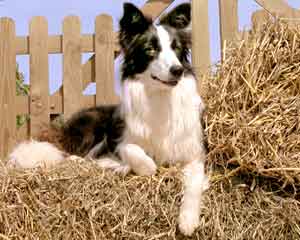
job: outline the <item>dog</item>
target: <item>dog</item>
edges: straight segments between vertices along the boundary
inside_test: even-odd
[[[62,161],[65,153],[87,157],[93,159],[100,166],[122,174],[133,172],[138,175],[150,176],[156,173],[158,166],[167,166],[178,165],[182,167],[184,179],[184,192],[179,215],[179,229],[185,235],[191,235],[199,225],[201,208],[201,201],[204,190],[208,188],[208,182],[204,169],[206,154],[203,129],[201,122],[204,104],[197,90],[197,81],[189,61],[189,51],[191,44],[191,8],[189,3],[185,3],[178,6],[165,16],[156,24],[131,3],[124,3],[124,13],[119,22],[120,28],[119,41],[124,58],[121,68],[121,103],[117,105],[101,106],[85,109],[74,114],[59,131],[58,144],[62,150],[60,156],[53,156],[50,163]],[[9,157],[14,164],[22,166],[24,155],[20,148],[30,148],[26,154],[26,159],[33,159],[32,166],[36,166],[40,160],[31,158],[29,152],[42,152],[44,147],[48,150],[54,146],[48,145],[42,146],[43,142],[32,142],[15,149]],[[44,163],[48,164],[45,156]],[[31,165],[26,162],[26,167]]]

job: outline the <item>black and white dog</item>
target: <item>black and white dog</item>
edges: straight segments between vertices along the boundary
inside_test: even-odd
[[[201,118],[204,105],[197,91],[197,83],[188,60],[191,41],[191,14],[190,4],[181,4],[155,24],[133,5],[129,3],[124,3],[124,14],[120,21],[120,31],[119,40],[124,56],[124,61],[122,65],[122,75],[121,104],[113,106],[101,106],[83,110],[73,115],[61,130],[61,144],[66,153],[91,157],[103,168],[108,168],[120,173],[126,174],[131,171],[139,175],[155,175],[158,166],[180,165],[184,172],[184,194],[179,217],[179,228],[184,235],[191,235],[199,224],[202,193],[208,186],[208,181],[204,171],[204,164],[206,156]],[[34,167],[43,162],[47,165],[61,161],[64,157],[59,155],[59,150],[49,143],[32,141],[17,146],[10,156],[10,163],[25,167]],[[52,157],[51,152],[56,153]]]

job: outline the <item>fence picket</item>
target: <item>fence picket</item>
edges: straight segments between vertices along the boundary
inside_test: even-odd
[[[220,18],[219,17],[220,25],[220,32],[221,44],[221,48],[222,60],[223,58],[224,52],[224,47],[228,42],[232,42],[237,39],[238,33],[238,0],[219,0],[219,10]]]
[[[43,17],[35,17],[31,20],[30,27],[30,34],[29,39],[30,47],[29,45],[30,59],[30,131],[31,137],[37,137],[41,131],[42,128],[49,125],[49,82],[48,78],[49,74],[48,65],[48,25],[47,20]]]
[[[72,114],[81,108],[81,100],[83,88],[81,76],[81,28],[80,21],[79,17],[75,16],[69,16],[64,19],[63,26],[63,104],[64,118],[67,119]]]
[[[0,150],[0,159],[3,159],[10,150],[11,150],[15,143],[16,139],[16,62],[15,25],[12,19],[6,18],[0,18],[0,85]]]
[[[118,98],[116,96],[114,86],[114,49],[113,44],[111,41],[113,34],[113,21],[111,16],[107,15],[101,15],[96,18],[95,29],[95,69],[96,91],[96,104],[109,104],[118,102]]]
[[[210,46],[209,33],[208,10],[208,0],[192,0],[192,26],[193,30],[192,35],[192,58],[193,66],[196,72],[197,77],[200,85],[201,76],[206,73],[211,63],[210,60]]]

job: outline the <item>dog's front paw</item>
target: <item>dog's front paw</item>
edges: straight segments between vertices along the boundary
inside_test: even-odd
[[[150,176],[155,174],[157,170],[157,167],[153,160],[149,157],[147,156],[143,156],[143,160],[141,161],[140,165],[139,165],[134,169],[135,173],[141,176]]]
[[[181,233],[187,236],[191,236],[195,230],[199,225],[199,216],[192,211],[182,211],[179,216],[179,229]]]

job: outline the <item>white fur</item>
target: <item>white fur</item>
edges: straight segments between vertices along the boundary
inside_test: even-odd
[[[155,163],[152,158],[149,157],[141,147],[135,144],[130,144],[124,143],[119,146],[119,151],[121,159],[137,174],[140,175],[152,175],[156,173],[157,167]]]
[[[204,155],[204,150],[202,144],[202,129],[200,121],[200,113],[203,107],[202,101],[197,92],[196,82],[193,76],[189,75],[183,77],[175,88],[169,87],[169,91],[163,90],[159,90],[149,87],[145,87],[144,81],[125,81],[123,87],[124,99],[123,97],[122,107],[125,114],[126,126],[126,130],[124,135],[123,144],[136,144],[143,148],[151,158],[156,157],[156,161],[159,165],[166,164],[171,164],[179,162],[186,163],[191,161],[200,155]],[[121,143],[120,147],[124,146]]]
[[[8,157],[8,166],[11,166],[19,168],[26,168],[47,167],[51,167],[63,161],[65,157],[64,154],[53,145],[47,142],[41,142],[30,140],[31,141],[23,142],[16,146]]]
[[[97,165],[102,168],[106,169],[110,169],[114,171],[114,172],[125,176],[126,175],[130,172],[131,169],[129,165],[125,165],[122,163],[118,162],[118,160],[113,157],[102,157],[104,158],[96,159],[95,160]]]
[[[186,235],[190,235],[193,233],[194,229],[198,227],[199,221],[199,217],[201,210],[202,196],[202,192],[208,188],[208,180],[204,173],[204,163],[199,159],[186,165],[183,170],[184,174],[184,195],[182,200],[182,204],[180,209],[179,222],[179,227],[182,233]]]
[[[157,77],[161,80],[165,81],[169,79],[170,69],[173,65],[181,66],[181,64],[175,53],[171,47],[171,40],[169,34],[164,28],[163,26],[156,26],[157,34],[158,37],[160,41],[161,51],[157,59],[151,62],[150,66],[148,67],[148,71],[152,74]]]

